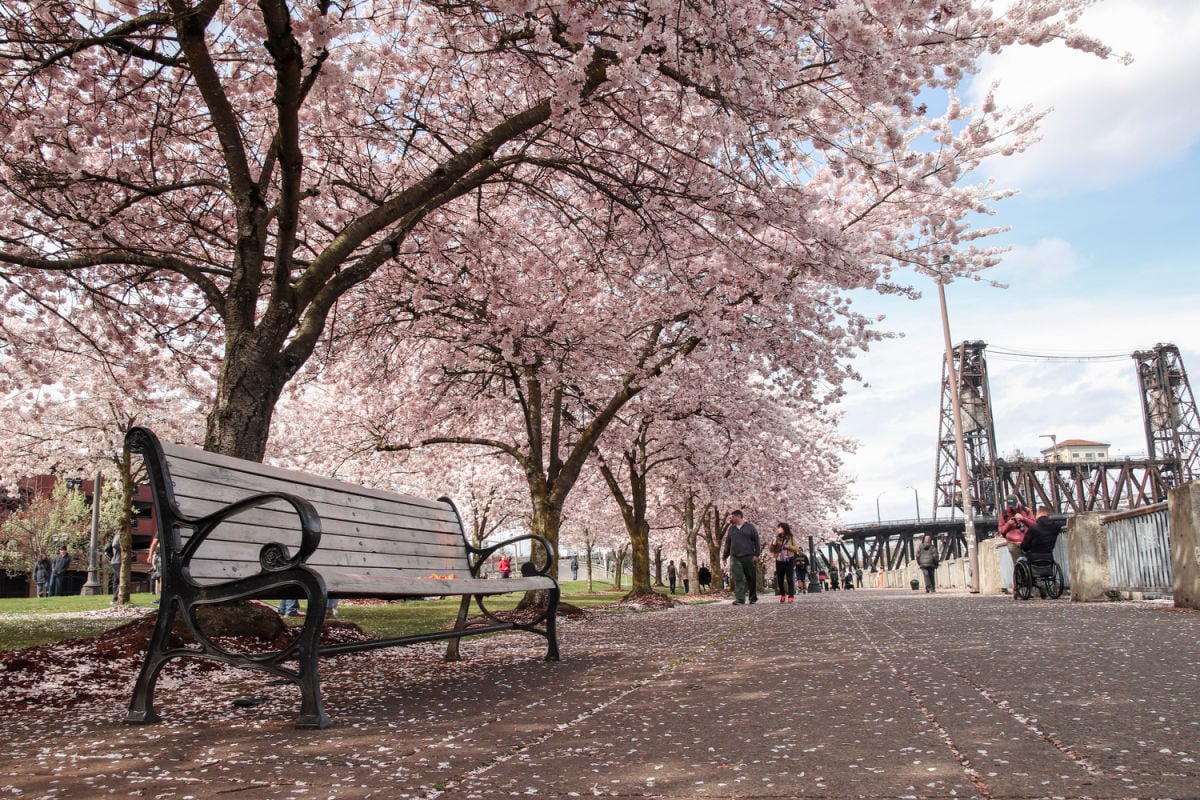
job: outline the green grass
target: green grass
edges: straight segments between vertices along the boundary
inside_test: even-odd
[[[119,617],[76,617],[54,618],[58,614],[110,609],[110,596],[106,595],[41,598],[0,598],[0,652],[56,642],[77,637],[94,636],[129,621]],[[393,637],[437,630],[451,623],[457,614],[460,598],[453,597],[440,600],[427,600],[368,605],[358,605],[344,601],[339,606],[339,618],[356,624],[372,637]],[[561,584],[563,602],[583,608],[592,608],[614,603],[624,595],[624,590],[613,591],[610,583],[594,582],[594,593],[587,593],[587,581],[566,581]],[[495,596],[487,603],[490,610],[507,610],[513,608],[520,599],[520,594]],[[152,609],[153,594],[136,594],[131,596],[132,606]],[[472,614],[478,609],[472,604]]]

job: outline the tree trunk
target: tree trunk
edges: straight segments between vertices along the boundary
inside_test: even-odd
[[[722,533],[720,516],[716,507],[710,503],[706,509],[701,527],[711,562],[711,569],[714,588],[721,590],[724,586],[724,575],[721,563]]]
[[[545,537],[550,543],[554,551],[549,554],[544,553],[540,545],[534,543],[531,548],[531,560],[536,564],[541,564],[550,559],[550,575],[558,576],[558,555],[559,535],[561,524],[561,508],[552,502],[544,494],[540,497],[534,496],[534,513],[531,520],[531,533]],[[518,609],[545,608],[549,603],[549,590],[527,591],[518,605]],[[531,484],[531,492],[537,491]]]
[[[237,337],[241,342],[253,337],[253,345],[236,347],[231,344],[222,367],[216,396],[208,417],[204,446],[205,450],[261,463],[266,450],[274,409],[285,385],[295,373],[279,350],[280,343],[263,343],[272,338],[256,332],[253,336]]]
[[[118,587],[118,603],[127,606],[130,602],[130,588],[133,558],[131,525],[132,517],[132,499],[134,492],[134,485],[129,452],[123,450],[122,457],[117,460],[122,501],[121,505],[122,511],[120,525],[121,536],[120,541],[120,575]],[[99,502],[96,497],[93,502]]]
[[[627,597],[653,593],[653,589],[650,579],[650,562],[649,531],[650,527],[643,514],[630,532],[631,546],[631,587]]]

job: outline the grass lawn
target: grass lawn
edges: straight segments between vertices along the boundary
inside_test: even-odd
[[[128,616],[111,612],[110,597],[105,595],[40,598],[0,598],[0,651],[7,651],[79,637],[94,636],[130,621]],[[426,600],[366,605],[343,600],[339,605],[339,619],[354,622],[372,637],[390,637],[430,631],[451,624],[457,614],[460,598],[452,597],[440,600]],[[624,596],[624,590],[614,590],[610,583],[593,582],[594,592],[588,593],[586,581],[566,581],[561,584],[563,602],[583,608],[593,608],[614,603]],[[519,593],[490,598],[488,608],[495,610],[512,609],[520,599]],[[151,609],[154,595],[136,594],[131,597],[132,606]]]

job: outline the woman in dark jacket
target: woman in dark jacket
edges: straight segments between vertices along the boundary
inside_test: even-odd
[[[40,558],[36,561],[33,572],[33,577],[36,585],[37,597],[41,598],[49,596],[48,585],[51,578],[52,565],[48,557],[43,553]]]
[[[926,593],[935,592],[935,572],[940,561],[936,544],[930,535],[926,534],[918,550],[917,557],[917,562],[923,573]]]

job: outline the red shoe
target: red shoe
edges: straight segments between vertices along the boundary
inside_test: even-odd
[[[782,603],[786,602],[786,597],[781,595],[780,598],[780,603]]]
[[[794,596],[789,596],[787,602],[792,603],[796,602]]]

